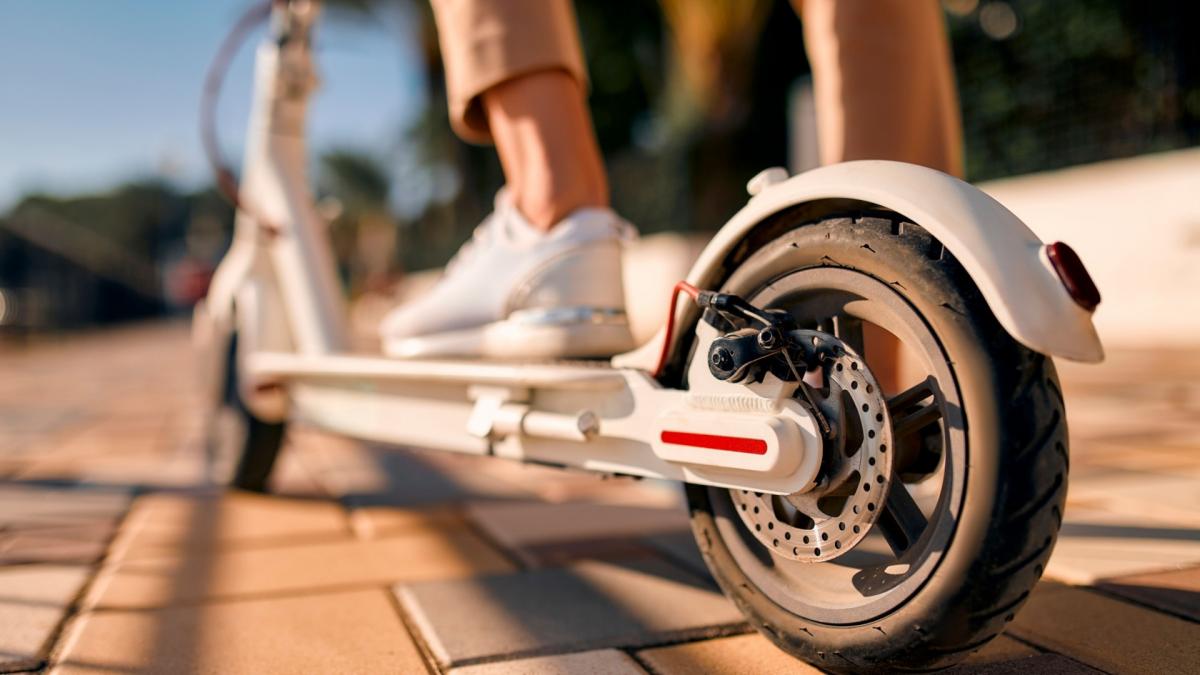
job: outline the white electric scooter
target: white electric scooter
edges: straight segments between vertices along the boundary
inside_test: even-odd
[[[273,17],[273,35],[257,51],[256,91],[234,241],[195,317],[195,334],[210,378],[209,401],[242,421],[234,486],[263,490],[280,446],[285,423],[300,422],[354,438],[685,483],[696,540],[716,580],[759,630],[786,651],[828,670],[854,672],[930,669],[955,663],[1002,631],[1038,579],[1056,538],[1066,492],[1067,442],[1063,403],[1050,355],[1095,363],[1104,355],[1090,318],[1099,296],[1078,258],[1062,243],[1046,245],[1005,208],[972,186],[934,170],[874,160],[830,166],[789,178],[780,168],[763,172],[748,185],[752,198],[716,235],[677,290],[665,327],[643,348],[602,361],[525,363],[394,359],[348,352],[345,313],[330,252],[307,184],[304,127],[307,98],[315,85],[308,43],[317,3],[276,0],[258,18]],[[864,355],[864,333],[881,329],[897,337],[924,374],[900,394],[884,395]]]

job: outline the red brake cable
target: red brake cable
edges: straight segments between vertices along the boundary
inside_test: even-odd
[[[681,292],[686,294],[694,301],[698,300],[700,291],[697,287],[685,281],[679,281],[674,287],[671,293],[671,297],[665,330],[662,348],[654,374],[655,379],[660,378],[665,369],[669,350],[672,345],[678,297]]]

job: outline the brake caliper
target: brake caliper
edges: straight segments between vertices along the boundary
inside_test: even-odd
[[[799,384],[797,392],[818,422],[823,438],[822,463],[813,488],[786,496],[743,490],[730,491],[736,511],[756,538],[778,555],[805,562],[824,562],[847,552],[860,542],[880,515],[890,483],[893,456],[890,417],[881,390],[860,355],[835,336],[820,331],[799,329],[794,318],[784,310],[761,309],[734,295],[700,291],[697,303],[706,310],[704,320],[724,334],[710,342],[707,367],[716,379],[736,383],[758,383],[769,374]]]

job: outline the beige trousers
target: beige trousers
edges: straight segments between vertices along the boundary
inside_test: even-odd
[[[889,159],[921,164],[956,175],[962,175],[961,124],[944,21],[938,0],[791,0],[803,18],[805,43],[813,73],[821,159],[824,164],[856,159]],[[489,142],[490,136],[480,97],[487,89],[512,78],[546,69],[564,69],[586,87],[587,76],[571,0],[432,0],[446,73],[451,122],[456,133],[469,142]]]

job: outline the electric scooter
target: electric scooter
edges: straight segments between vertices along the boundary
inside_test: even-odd
[[[332,256],[306,180],[305,112],[315,81],[308,39],[318,11],[315,1],[274,1],[252,18],[272,17],[272,36],[258,48],[254,105],[240,186],[221,174],[239,204],[234,241],[196,312],[194,326],[214,419],[221,410],[241,420],[235,487],[263,490],[289,423],[301,423],[357,439],[684,483],[697,545],[717,583],[762,634],[794,656],[839,673],[926,670],[951,665],[999,634],[1038,580],[1055,541],[1065,499],[1068,458],[1064,404],[1051,356],[1096,363],[1104,354],[1090,317],[1100,297],[1077,255],[1064,243],[1045,244],[1003,206],[964,181],[921,167],[885,161],[849,162],[789,177],[784,169],[767,169],[749,182],[749,202],[720,229],[675,291],[664,326],[642,348],[604,360],[529,363],[445,359],[399,360],[351,351]],[[872,371],[868,335],[880,329],[896,337],[922,374],[901,392],[884,392]]]

